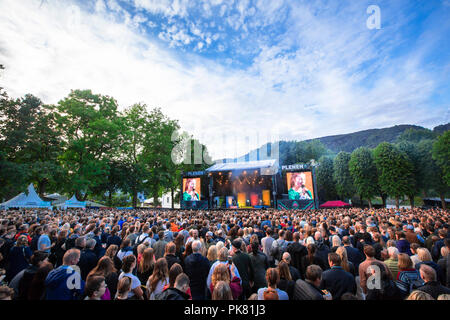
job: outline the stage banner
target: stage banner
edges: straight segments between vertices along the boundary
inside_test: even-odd
[[[251,193],[250,198],[250,202],[252,207],[259,205],[259,195],[256,193]]]
[[[246,194],[244,193],[238,193],[238,206],[241,207],[245,207],[246,205]]]
[[[286,178],[287,188],[290,201],[291,200],[313,200],[314,198],[313,182],[311,170],[306,172],[286,172]]]
[[[315,209],[315,205],[314,200],[298,200],[282,199],[278,200],[277,201],[277,209],[282,210],[286,210],[297,209],[302,210]]]
[[[183,201],[199,201],[201,198],[201,178],[183,178]]]
[[[262,191],[262,195],[263,205],[265,206],[269,206],[271,205],[270,200],[270,190],[264,190]]]

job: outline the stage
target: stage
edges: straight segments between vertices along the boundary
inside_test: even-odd
[[[242,210],[274,208],[279,209],[314,209],[318,207],[315,183],[314,169],[304,165],[286,166],[280,167],[277,160],[271,159],[267,160],[240,162],[218,163],[204,171],[188,172],[182,174],[181,190],[182,190],[180,202],[182,209],[195,209],[199,210],[210,209],[231,209]]]

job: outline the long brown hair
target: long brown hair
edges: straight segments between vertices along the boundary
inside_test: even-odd
[[[287,263],[283,261],[280,261],[278,265],[278,269],[280,277],[281,278],[287,280],[292,280],[292,277],[290,272],[289,267]]]
[[[345,271],[350,272],[350,269],[347,256],[347,252],[345,248],[343,247],[339,247],[338,249],[337,247],[336,254],[338,254],[340,256],[341,260],[341,266]]]
[[[90,271],[87,277],[88,278],[95,275],[97,276],[100,275],[106,277],[115,272],[116,272],[116,270],[113,262],[111,258],[107,256],[103,256],[98,262],[95,268]]]
[[[154,259],[154,250],[151,248],[146,248],[143,253],[138,266],[138,271],[141,273],[143,273],[151,269],[154,265],[155,264]]]
[[[227,265],[225,264],[218,264],[215,268],[212,275],[211,280],[211,282],[214,288],[216,286],[217,282],[222,281],[224,281],[228,283],[229,284],[231,280],[230,273],[230,272]]]
[[[161,281],[165,280],[168,276],[168,267],[167,260],[164,258],[159,258],[156,262],[154,268],[153,273],[149,278],[150,286],[149,291],[150,289],[150,292],[156,291],[155,290],[159,281]]]

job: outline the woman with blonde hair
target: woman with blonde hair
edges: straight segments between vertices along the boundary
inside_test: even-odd
[[[420,262],[415,265],[415,270],[420,270],[420,266],[424,264],[429,266],[433,268],[435,270],[437,278],[437,281],[444,283],[445,276],[444,273],[439,265],[433,261],[430,251],[426,248],[418,248],[417,250],[417,254],[420,261]]]
[[[341,267],[346,271],[350,273],[355,277],[359,275],[356,274],[356,270],[354,264],[350,261],[348,260],[347,251],[345,248],[345,247],[340,246],[342,247],[337,248],[336,253],[337,254],[340,256],[341,260]]]
[[[147,289],[147,293],[150,300],[155,300],[155,296],[163,291],[163,288],[169,283],[168,270],[168,266],[167,262],[165,258],[159,258],[154,265],[154,269],[152,275],[148,279],[146,285]]]
[[[415,290],[405,299],[408,300],[435,300],[431,295],[425,292],[419,290]]]
[[[207,257],[210,263],[210,267],[211,267],[213,263],[217,261],[218,255],[218,251],[216,245],[211,245],[208,250]]]

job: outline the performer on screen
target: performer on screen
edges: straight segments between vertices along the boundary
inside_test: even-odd
[[[199,201],[199,194],[195,191],[196,189],[196,180],[194,179],[187,179],[186,182],[185,186],[185,190],[183,194],[183,201]]]
[[[291,187],[288,192],[289,199],[294,200],[308,200],[312,199],[312,195],[311,191],[306,188],[305,185],[306,178],[304,173],[293,173],[291,174],[290,185]]]

